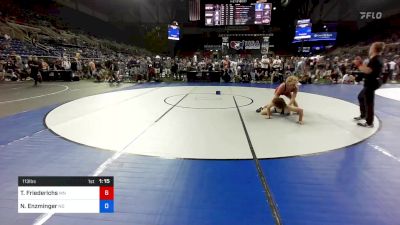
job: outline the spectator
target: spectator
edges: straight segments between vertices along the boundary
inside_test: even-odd
[[[395,81],[395,79],[396,73],[395,75],[396,65],[397,65],[395,61],[393,60],[392,60],[388,63],[389,67],[389,79],[393,81],[394,79]]]
[[[30,76],[34,79],[34,85],[37,86],[38,81],[40,84],[42,80],[41,78],[41,74],[40,76],[39,71],[41,68],[38,60],[37,57],[30,57],[28,63],[28,64],[30,68],[31,72]]]

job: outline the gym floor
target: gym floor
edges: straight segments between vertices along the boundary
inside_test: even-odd
[[[375,107],[376,115],[374,129],[358,127],[351,117],[358,116],[357,95],[362,87],[358,85],[302,85],[297,98],[300,106],[305,109],[304,125],[296,124],[297,115],[284,116],[274,115],[270,121],[254,111],[272,98],[275,85],[257,84],[216,84],[208,83],[110,84],[81,81],[76,83],[52,82],[33,87],[31,82],[0,83],[0,173],[2,193],[0,197],[0,212],[1,224],[160,224],[307,224],[326,225],[361,224],[400,224],[398,216],[400,201],[398,194],[400,187],[400,145],[396,132],[400,131],[399,85],[385,85],[377,91]],[[17,214],[17,176],[47,176],[115,176],[115,214]]]

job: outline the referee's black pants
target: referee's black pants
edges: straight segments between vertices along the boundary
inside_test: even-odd
[[[368,125],[372,125],[374,120],[374,104],[375,88],[368,87],[364,87],[360,92],[358,96],[359,103],[360,109],[360,116],[361,118],[365,118]]]

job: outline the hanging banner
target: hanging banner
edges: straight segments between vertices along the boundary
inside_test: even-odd
[[[259,50],[261,49],[261,45],[259,40],[244,40],[240,41],[231,41],[230,44],[230,48],[238,51],[241,50]]]

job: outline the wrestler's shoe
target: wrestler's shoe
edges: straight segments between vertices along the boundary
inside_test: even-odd
[[[357,123],[358,126],[369,128],[373,128],[375,126],[372,124],[370,125],[366,123]]]

